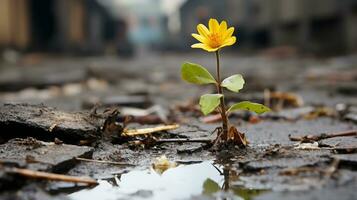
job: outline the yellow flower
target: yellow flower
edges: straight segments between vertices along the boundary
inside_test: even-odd
[[[226,21],[221,21],[220,25],[216,19],[210,19],[209,22],[209,30],[205,25],[201,24],[197,25],[197,30],[199,34],[192,33],[194,34],[191,35],[201,43],[198,43],[194,44],[190,47],[195,48],[200,48],[205,50],[209,52],[214,52],[226,46],[230,46],[234,44],[236,41],[236,37],[232,36],[234,31],[234,27],[231,27],[227,29],[227,25]]]

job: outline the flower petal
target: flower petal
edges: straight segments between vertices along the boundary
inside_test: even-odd
[[[209,20],[209,31],[212,33],[217,33],[219,30],[219,24],[217,20],[212,18]]]
[[[234,29],[234,27],[230,27],[224,34],[223,38],[224,40],[229,38],[233,35]]]
[[[220,25],[219,30],[221,34],[227,31],[227,22],[226,21],[222,21]]]
[[[218,50],[220,48],[213,48],[210,47],[206,48],[202,48],[205,50],[209,52],[214,52]]]
[[[209,31],[207,27],[205,25],[201,24],[200,24],[198,25],[197,26],[197,30],[199,34],[205,37],[207,37],[209,35]]]
[[[236,42],[236,37],[234,36],[232,37],[231,37],[224,42],[225,44],[232,45]]]
[[[192,36],[193,37],[199,41],[203,43],[206,43],[207,41],[207,40],[204,36],[197,34],[193,33],[191,34]]]
[[[191,44],[191,48],[200,48],[209,52],[213,52],[218,50],[218,48],[212,48],[205,44],[201,43],[197,43],[192,45]]]
[[[222,48],[226,46],[230,46],[234,44],[236,41],[236,37],[234,36],[232,37],[231,37],[225,40],[222,46],[219,47]]]
[[[196,43],[192,45],[191,44],[191,48],[203,48],[203,46],[207,46],[205,44],[201,43]]]

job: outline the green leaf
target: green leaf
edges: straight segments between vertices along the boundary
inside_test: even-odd
[[[190,83],[197,84],[205,84],[216,83],[216,81],[213,77],[208,71],[208,70],[203,67],[202,66],[197,64],[187,62],[182,65],[181,72],[182,79]]]
[[[199,104],[200,104],[201,110],[202,111],[204,115],[206,115],[212,112],[220,103],[220,98],[224,97],[223,96],[222,94],[206,94],[201,96]]]
[[[227,78],[222,81],[221,86],[226,88],[234,92],[239,92],[243,87],[245,82],[241,74],[236,74]]]
[[[231,106],[228,110],[228,112],[231,112],[237,110],[245,110],[252,111],[258,114],[261,114],[270,111],[270,108],[267,107],[263,105],[258,103],[254,103],[247,101],[243,101],[239,103],[237,103]]]
[[[221,190],[220,186],[216,182],[209,178],[208,178],[204,181],[203,186],[203,194],[210,195],[215,193]]]

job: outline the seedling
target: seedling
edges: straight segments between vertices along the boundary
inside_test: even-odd
[[[201,43],[192,44],[191,48],[200,48],[208,52],[214,52],[216,57],[216,78],[213,77],[207,69],[200,65],[188,62],[183,63],[181,71],[182,79],[190,83],[201,85],[211,84],[215,84],[217,88],[217,94],[205,94],[200,97],[199,105],[204,115],[207,115],[216,110],[220,113],[222,120],[222,125],[219,129],[215,144],[223,144],[232,143],[244,147],[248,144],[244,134],[239,132],[234,126],[230,126],[227,115],[232,112],[239,110],[245,110],[252,111],[258,114],[261,114],[270,110],[269,108],[263,105],[246,101],[239,102],[232,105],[227,109],[225,102],[225,98],[223,93],[223,89],[227,89],[238,94],[243,87],[245,82],[241,74],[235,74],[221,81],[220,70],[220,49],[224,47],[233,45],[236,41],[236,37],[232,36],[234,31],[234,27],[228,28],[226,21],[221,21],[220,25],[216,19],[210,19],[209,22],[208,28],[202,24],[197,25],[198,34],[194,33],[191,35]]]

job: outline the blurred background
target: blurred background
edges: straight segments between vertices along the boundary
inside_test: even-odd
[[[184,61],[198,62],[214,72],[214,55],[189,47],[195,42],[190,33],[196,33],[197,23],[207,24],[210,17],[228,21],[229,26],[234,26],[238,41],[235,45],[223,50],[222,61],[222,72],[224,76],[234,73],[243,73],[247,83],[243,93],[256,93],[263,94],[264,90],[294,92],[308,104],[325,104],[334,105],[340,102],[355,102],[357,91],[357,0],[0,0],[0,102],[13,102],[42,103],[68,110],[78,110],[87,109],[99,102],[105,105],[131,105],[135,107],[144,107],[151,105],[169,106],[180,100],[186,101],[193,98],[194,103],[202,92],[214,92],[214,88],[198,87],[187,84],[180,79],[180,66]],[[152,102],[147,104],[148,98]]]
[[[33,52],[51,52],[78,55],[116,54],[122,56],[133,56],[137,53],[145,50],[166,51],[186,51],[188,46],[194,42],[189,33],[196,32],[195,28],[198,23],[206,23],[210,17],[227,20],[230,25],[236,27],[239,44],[235,46],[237,51],[249,52],[274,47],[285,47],[285,50],[322,55],[332,55],[349,53],[357,50],[357,0],[210,0],[64,0],[0,0],[0,47],[2,51],[15,50],[22,53]]]

